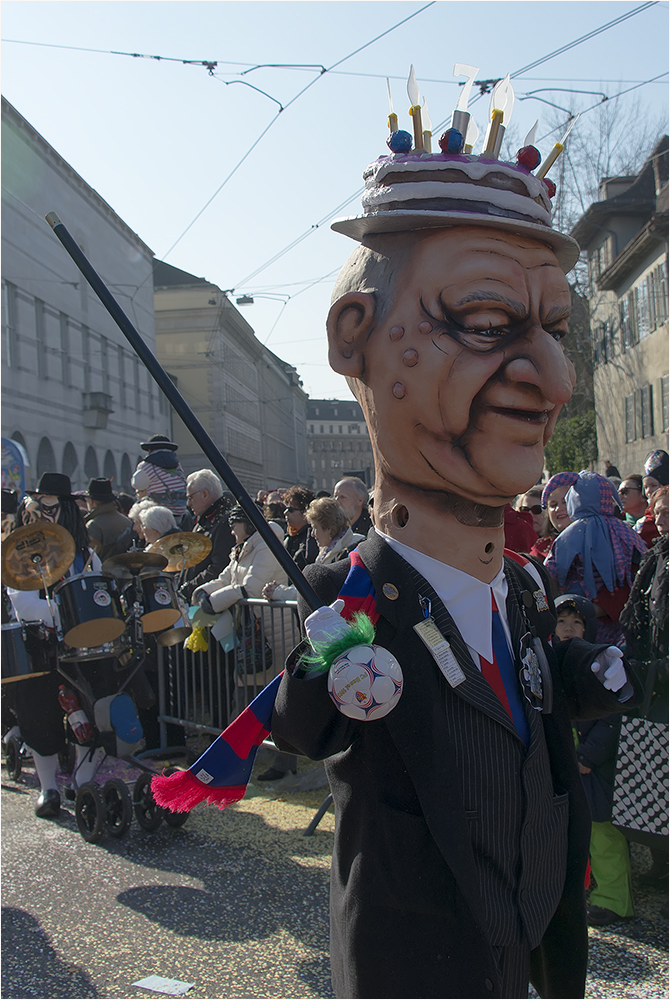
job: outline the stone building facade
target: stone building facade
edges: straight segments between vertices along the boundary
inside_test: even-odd
[[[244,317],[217,285],[160,261],[155,265],[154,292],[158,357],[193,410],[246,489],[254,496],[259,489],[308,485],[306,433],[306,396],[296,370],[262,345]],[[173,434],[186,473],[211,466],[180,419],[173,415]]]
[[[590,206],[571,233],[587,253],[589,272],[589,300],[594,369],[594,387],[599,463],[613,462],[623,476],[642,471],[645,456],[652,450],[668,446],[668,136],[661,138],[637,176],[608,178],[601,181],[599,201]]]
[[[44,472],[57,471],[69,475],[74,489],[85,487],[91,477],[105,476],[113,480],[115,489],[128,488],[140,453],[139,443],[154,433],[171,434],[168,403],[43,218],[54,210],[128,314],[132,317],[146,343],[155,351],[152,272],[153,252],[10,103],[2,100],[2,435],[21,444],[30,462],[26,486],[34,485]]]
[[[337,482],[347,476],[358,476],[371,488],[374,484],[374,462],[371,442],[360,405],[354,400],[337,400],[309,399],[307,406],[307,434],[309,469],[314,490],[326,490],[330,493]]]

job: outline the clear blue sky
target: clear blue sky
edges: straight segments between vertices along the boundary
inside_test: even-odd
[[[399,2],[218,2],[131,2],[53,2],[4,0],[2,7],[2,93],[162,259],[235,292],[254,294],[256,303],[243,311],[260,339],[298,369],[310,396],[349,398],[346,383],[327,368],[324,327],[334,275],[355,245],[324,225],[311,229],[361,188],[364,166],[386,151],[388,105],[385,77],[390,77],[400,127],[410,128],[406,81],[411,62],[435,127],[449,119],[460,91],[452,73],[455,61],[478,65],[481,79],[516,71],[641,5],[637,3],[456,0],[431,4]],[[521,96],[542,88],[595,91],[611,95],[667,71],[668,3],[663,1],[515,79],[514,125],[524,134],[538,116],[543,137],[551,108]],[[623,103],[639,97],[654,116],[667,114],[667,77],[619,99]],[[285,110],[185,236],[169,250],[276,115],[312,80],[314,84]],[[543,91],[538,95],[566,108],[587,109],[599,96]],[[109,50],[219,63],[211,77],[205,67],[108,54]],[[248,276],[309,230],[311,234],[256,277]],[[489,101],[486,96],[471,109],[483,134]],[[370,45],[366,44],[419,10],[417,15]],[[358,214],[358,198],[337,214]],[[267,63],[284,66],[242,72]],[[539,144],[546,155],[554,136]]]

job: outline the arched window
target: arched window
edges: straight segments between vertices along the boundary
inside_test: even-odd
[[[128,454],[124,453],[121,463],[121,479],[120,486],[121,490],[132,494],[131,480],[133,472]]]
[[[75,485],[76,473],[78,466],[78,459],[75,448],[71,442],[67,442],[63,451],[62,468],[62,472],[70,478],[74,490],[78,487]]]
[[[51,443],[47,437],[43,437],[38,448],[36,474],[38,481],[45,472],[57,472],[55,456]]]
[[[118,489],[118,483],[116,483],[116,465],[114,457],[110,449],[105,453],[103,472],[104,477],[112,481],[114,489]]]
[[[85,457],[84,470],[87,481],[93,478],[99,478],[99,469],[97,457],[94,448],[90,445],[86,451]]]

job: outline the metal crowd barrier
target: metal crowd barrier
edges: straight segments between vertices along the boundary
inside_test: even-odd
[[[258,618],[260,629],[248,628],[250,637],[245,658],[238,642],[230,652],[226,652],[207,628],[208,648],[206,652],[191,652],[179,644],[168,647],[158,646],[158,717],[161,747],[168,746],[167,727],[169,723],[186,729],[219,735],[226,727],[283,668],[288,654],[301,639],[296,601],[271,601],[250,598],[240,600],[231,610],[236,634],[240,632],[246,616],[253,614]]]

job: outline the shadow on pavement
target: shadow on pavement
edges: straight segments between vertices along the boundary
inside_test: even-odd
[[[91,998],[100,996],[93,982],[85,971],[76,966],[69,965],[60,959],[50,943],[48,937],[37,920],[25,911],[17,908],[3,907],[1,924],[2,944],[2,996],[5,1000],[29,998],[61,998],[66,997]]]
[[[106,842],[104,847],[111,852],[117,851],[143,868],[198,880],[204,887],[145,883],[120,892],[116,898],[118,902],[159,925],[184,937],[233,942],[264,939],[282,929],[306,946],[328,952],[329,865],[312,865],[315,854],[331,853],[332,835],[322,835],[324,839],[304,838],[301,831],[288,833],[275,830],[256,814],[231,812],[221,818],[226,825],[226,838],[210,839],[195,831],[161,831],[164,835],[150,835],[130,853],[127,847]]]

